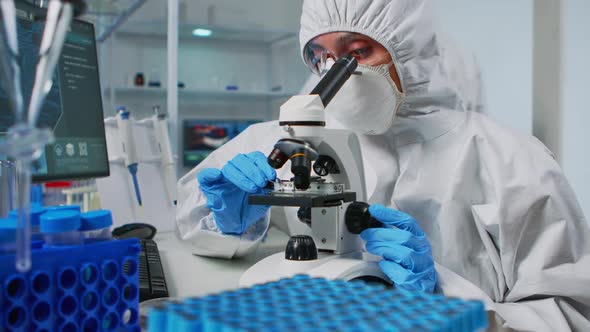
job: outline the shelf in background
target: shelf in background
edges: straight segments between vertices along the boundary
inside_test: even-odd
[[[184,41],[199,41],[214,40],[237,41],[264,43],[271,44],[280,41],[293,38],[297,41],[298,33],[293,31],[279,30],[252,27],[234,28],[188,23],[179,23],[179,38]],[[165,37],[167,34],[167,26],[166,22],[157,21],[151,22],[146,22],[133,20],[125,23],[117,30],[117,34],[122,35],[131,35],[155,37]],[[205,31],[210,31],[210,35],[201,37],[192,35],[195,29],[201,29]]]
[[[179,88],[179,97],[203,97],[246,98],[283,98],[292,96],[297,93],[277,92],[254,91],[238,90],[234,91],[232,90],[196,89],[191,89]],[[119,87],[113,89],[117,96],[165,96],[167,92],[167,89],[154,87]],[[104,88],[105,94],[109,95],[112,89]]]

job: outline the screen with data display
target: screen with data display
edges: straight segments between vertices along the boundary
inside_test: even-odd
[[[63,50],[53,77],[53,84],[43,104],[37,124],[41,128],[50,128],[53,132],[56,141],[45,148],[41,156],[33,165],[33,180],[37,182],[64,179],[73,179],[108,176],[109,170],[103,115],[103,110],[94,27],[91,23],[74,20],[67,34]],[[40,45],[44,26],[44,10],[24,2],[17,2],[18,41],[19,51],[18,59],[20,66],[23,97],[27,106],[31,95]],[[5,135],[8,128],[14,124],[14,117],[9,97],[0,84],[0,136]]]

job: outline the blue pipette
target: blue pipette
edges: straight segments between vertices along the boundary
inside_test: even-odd
[[[140,206],[142,205],[142,201],[137,177],[138,165],[138,160],[136,151],[132,126],[130,119],[130,113],[123,105],[117,108],[117,125],[119,129],[119,133],[123,151],[125,155],[125,165],[128,169],[132,179],[137,201]]]
[[[137,172],[138,166],[136,162],[135,164],[129,165],[128,168],[131,175],[134,186],[135,193],[138,204],[140,206],[142,205],[141,192],[140,194],[139,186],[137,178]]]

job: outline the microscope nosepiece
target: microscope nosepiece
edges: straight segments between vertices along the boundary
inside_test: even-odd
[[[283,167],[285,163],[289,160],[289,157],[279,149],[278,148],[274,148],[272,152],[269,155],[267,159],[268,164],[275,169],[279,169]]]
[[[294,175],[294,184],[296,189],[301,190],[306,190],[309,188],[311,181],[311,160],[304,149],[297,149],[291,157],[291,171]]]

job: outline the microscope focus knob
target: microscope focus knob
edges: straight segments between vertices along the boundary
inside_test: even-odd
[[[335,160],[329,156],[324,155],[320,155],[316,162],[313,164],[313,169],[316,174],[320,176],[326,176],[329,174],[339,174],[340,172]]]
[[[317,248],[314,241],[312,237],[305,235],[299,235],[293,236],[289,239],[285,252],[285,257],[287,260],[298,261],[305,261],[316,260],[318,256]]]
[[[348,207],[345,214],[345,221],[348,231],[353,234],[359,234],[365,230],[369,228],[377,228],[382,227],[382,223],[372,217],[369,211],[369,204],[362,202],[352,202]]]

